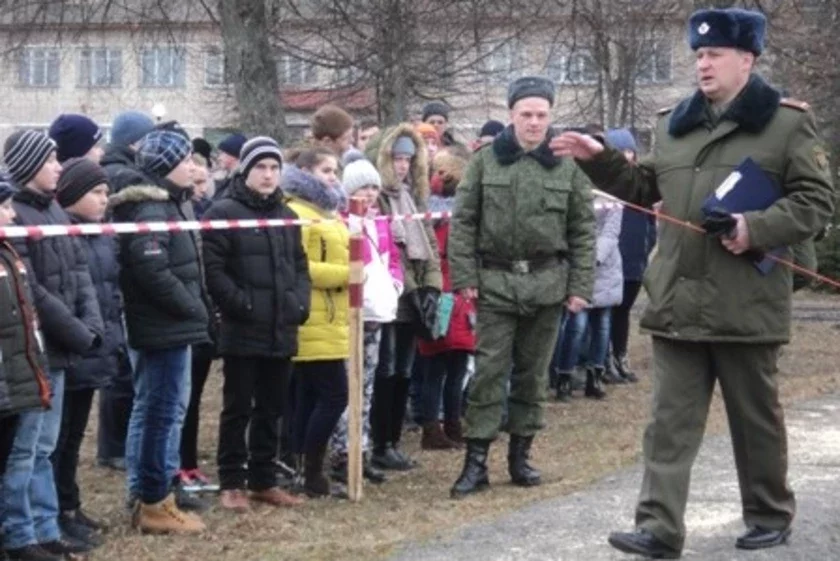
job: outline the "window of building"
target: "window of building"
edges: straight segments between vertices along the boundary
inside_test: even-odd
[[[672,50],[670,41],[664,40],[657,40],[646,43],[640,50],[639,62],[637,68],[636,81],[640,84],[653,84],[666,83],[672,81]]]
[[[219,49],[209,49],[205,54],[204,66],[205,72],[205,78],[204,82],[206,87],[219,87],[227,85],[229,83],[226,71],[226,63],[224,55]]]
[[[313,85],[317,83],[318,77],[317,66],[311,63],[290,55],[281,55],[278,60],[278,79],[281,84],[290,85]]]
[[[78,76],[78,85],[82,87],[120,87],[122,79],[122,53],[120,49],[104,48],[82,48],[79,53]]]
[[[37,47],[28,47],[21,51],[19,62],[19,85],[27,87],[58,87],[60,82],[60,53],[58,49]]]
[[[184,49],[179,47],[154,47],[142,49],[140,59],[141,68],[140,87],[185,87],[186,69],[186,53]]]
[[[590,50],[586,49],[578,49],[565,53],[551,53],[546,64],[546,73],[559,84],[576,85],[591,85],[598,82],[599,74],[599,69]]]
[[[521,73],[520,51],[519,46],[515,41],[510,40],[505,42],[491,44],[488,48],[487,54],[484,60],[485,72],[495,81],[501,83],[507,83],[517,75]]]

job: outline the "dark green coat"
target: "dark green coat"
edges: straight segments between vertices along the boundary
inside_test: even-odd
[[[833,215],[834,191],[823,145],[806,104],[785,100],[759,77],[755,75],[715,126],[711,122],[705,99],[699,92],[660,117],[656,131],[656,145],[651,156],[636,167],[630,167],[618,151],[608,149],[592,160],[580,164],[598,187],[631,202],[649,206],[662,199],[662,213],[697,224],[703,223],[701,207],[704,201],[746,157],[750,157],[780,185],[785,195],[767,211],[745,213],[752,247],[761,250],[797,244],[815,235]],[[717,239],[660,221],[658,251],[645,274],[644,285],[651,300],[640,325],[651,334],[679,340],[772,343],[787,342],[790,337],[792,278],[791,270],[778,264],[764,277],[746,257],[732,255]]]
[[[593,283],[595,223],[590,182],[573,161],[554,159],[545,143],[533,152],[523,154],[509,126],[491,145],[483,148],[474,155],[456,192],[456,201],[449,241],[449,254],[453,289],[479,288],[481,305],[503,311],[517,312],[561,304],[570,294],[591,300]],[[532,260],[555,255],[566,256],[563,266],[520,275],[503,271],[479,268],[479,256],[505,260]]]
[[[0,247],[0,326],[0,416],[17,413],[31,409],[46,408],[50,403],[50,389],[46,375],[48,367],[46,354],[35,308],[27,270],[23,261],[8,242],[1,242]]]

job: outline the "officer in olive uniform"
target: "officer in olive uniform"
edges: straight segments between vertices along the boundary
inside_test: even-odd
[[[765,20],[761,13],[736,9],[696,11],[689,20],[689,43],[695,52],[699,90],[672,109],[660,112],[653,155],[631,168],[620,154],[583,135],[565,133],[551,143],[556,155],[574,157],[597,186],[634,203],[649,205],[662,200],[662,213],[697,224],[704,223],[703,203],[748,156],[780,187],[782,197],[765,210],[727,216],[731,226],[723,237],[695,234],[675,224],[660,223],[659,249],[646,273],[645,284],[650,300],[640,325],[653,336],[654,389],[653,416],[644,436],[645,471],[636,516],[636,532],[611,534],[609,542],[621,551],[657,558],[679,558],[685,539],[684,518],[691,468],[701,443],[715,383],[719,381],[729,421],[747,532],[735,541],[739,549],[760,549],[786,543],[795,511],[795,498],[787,482],[787,440],[776,375],[779,348],[790,340],[792,272],[779,264],[763,275],[753,264],[752,252],[794,246],[815,236],[833,215],[834,193],[826,153],[807,104],[785,98],[752,71],[763,48]],[[737,189],[756,189],[756,184],[738,184]]]
[[[510,435],[508,466],[513,483],[524,487],[540,484],[540,473],[527,463],[533,437],[543,425],[543,404],[546,398],[548,369],[564,304],[573,312],[581,311],[592,294],[595,226],[590,183],[573,160],[556,158],[548,148],[550,115],[556,87],[548,78],[524,77],[510,84],[508,98],[512,125],[474,156],[457,191],[449,245],[452,286],[470,298],[477,299],[477,328],[476,375],[470,387],[466,416],[467,453],[464,470],[450,493],[456,498],[488,487],[486,460],[489,446],[499,433],[507,400],[508,420],[505,429]]]

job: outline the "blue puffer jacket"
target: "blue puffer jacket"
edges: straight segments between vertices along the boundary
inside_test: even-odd
[[[96,389],[106,386],[117,376],[124,357],[127,356],[126,339],[122,317],[123,313],[123,299],[119,284],[118,242],[114,236],[83,236],[80,240],[86,253],[92,282],[95,289],[103,322],[105,328],[101,346],[83,356],[82,361],[67,370],[66,390]],[[86,220],[71,214],[72,223],[82,223]]]
[[[651,216],[629,208],[624,208],[621,229],[619,240],[619,246],[622,260],[624,281],[632,281],[641,282],[648,263],[648,256],[656,242],[656,230],[655,219]]]

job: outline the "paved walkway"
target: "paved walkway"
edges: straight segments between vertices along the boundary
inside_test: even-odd
[[[727,436],[707,438],[694,467],[687,518],[688,536],[682,559],[722,561],[819,561],[840,559],[840,395],[800,404],[787,410],[791,462],[790,479],[798,500],[798,512],[789,546],[756,552],[743,552],[734,548],[734,539],[745,530],[741,520],[738,487],[732,457],[731,442]],[[634,506],[641,478],[641,465],[610,476],[586,490],[567,496],[542,502],[488,524],[467,528],[450,540],[406,546],[393,557],[393,561],[597,561],[633,559],[614,550],[605,542],[609,531],[631,529]]]

